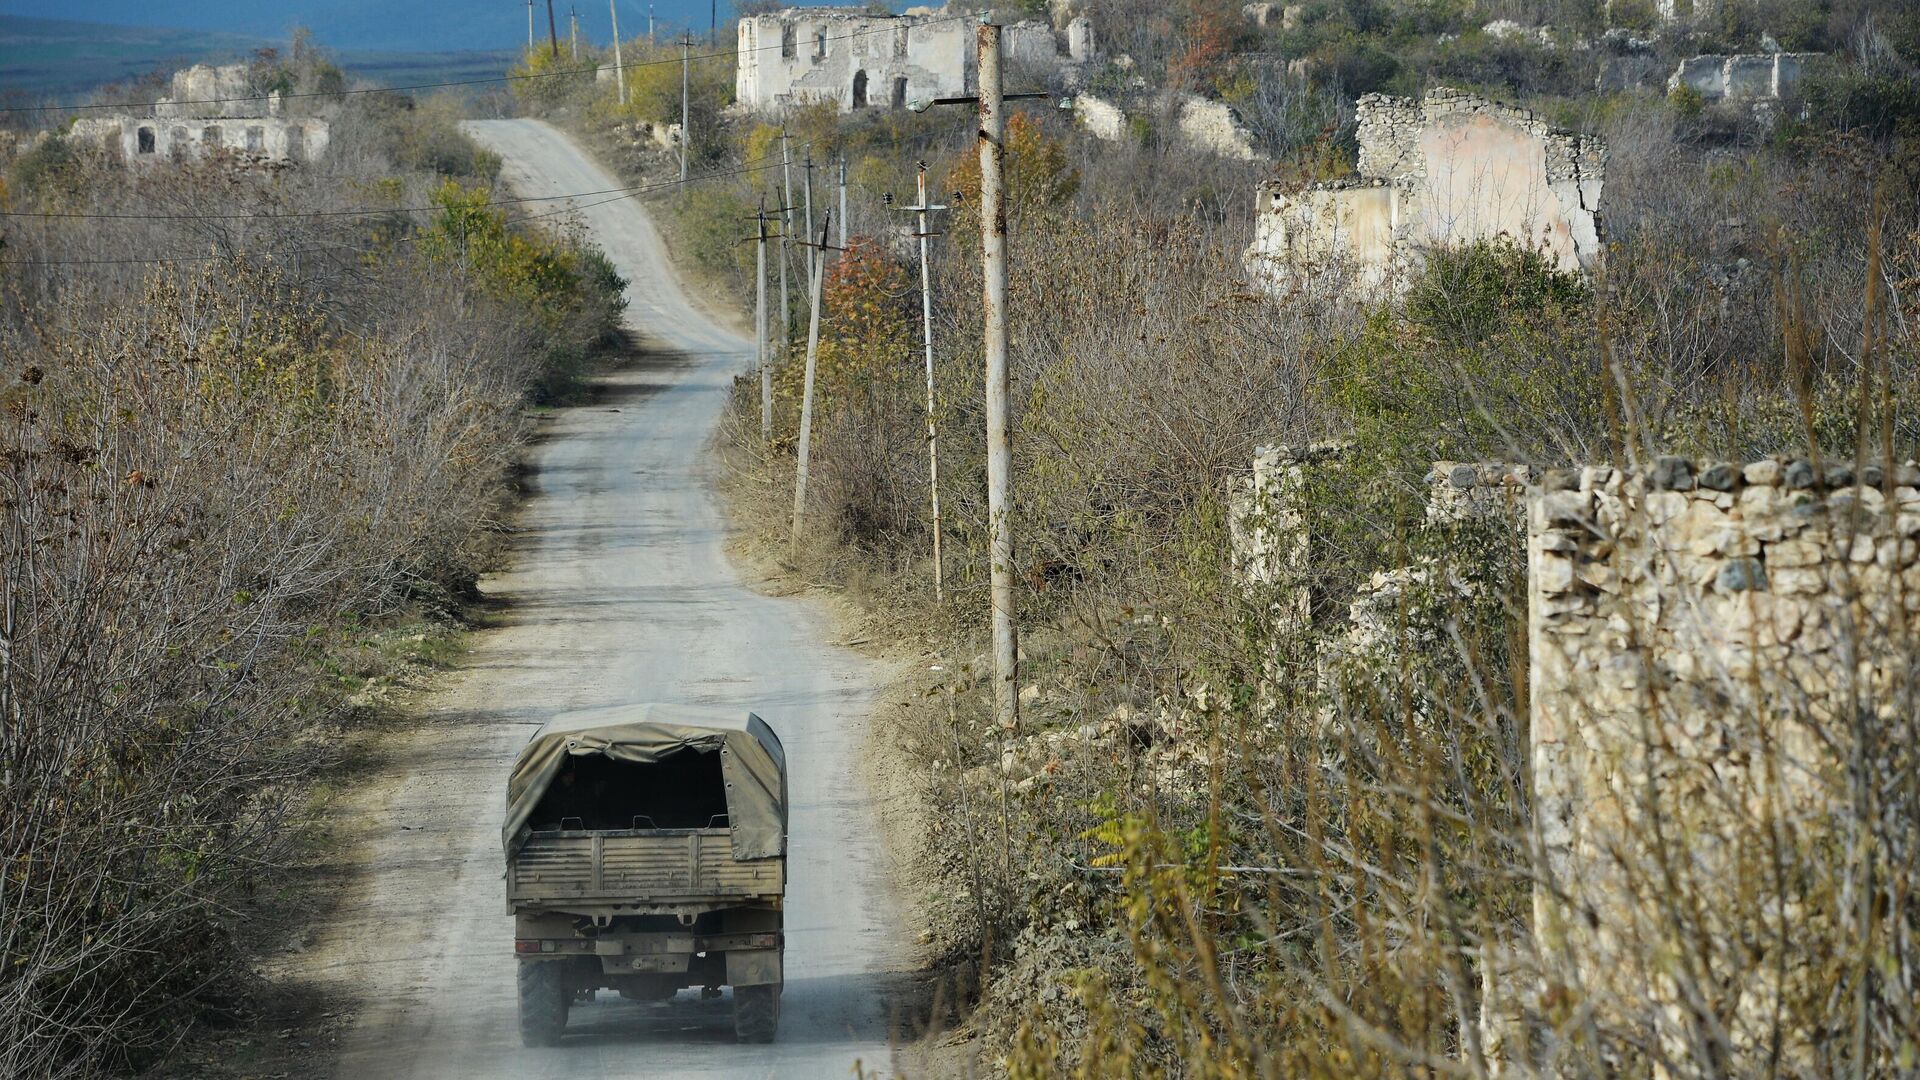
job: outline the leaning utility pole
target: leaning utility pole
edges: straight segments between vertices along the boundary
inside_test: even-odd
[[[812,273],[811,312],[803,384],[802,404],[797,451],[797,466],[791,542],[797,545],[802,528],[809,469],[810,433],[813,405],[821,306],[822,282],[827,242],[827,224],[823,222],[818,247],[812,247],[810,266]]]
[[[553,0],[546,0],[549,18],[550,40],[550,53],[553,58],[558,59],[557,30],[553,6]]]
[[[570,7],[569,15],[570,21],[570,60],[577,65],[579,57],[578,46],[578,18],[577,9]]]
[[[756,331],[759,367],[763,448],[771,444],[773,411],[771,367],[769,363],[767,301],[767,221],[764,195],[762,194],[757,220],[756,285]]]
[[[929,455],[929,465],[933,570],[936,604],[944,601],[942,538],[942,519],[939,500],[939,461],[938,454],[929,241],[934,234],[930,227],[930,211],[948,209],[943,205],[930,205],[926,182],[927,163],[919,162],[917,182],[917,204],[903,209],[916,213],[922,287],[923,333],[926,389],[926,432]]]
[[[680,137],[680,180],[684,183],[688,178],[688,148],[690,131],[689,120],[689,52],[692,41],[689,33],[682,38],[683,61],[682,84],[683,97],[682,104],[682,121]]]
[[[847,180],[846,175],[846,160],[843,155],[838,161],[838,203],[839,221],[838,238],[839,246],[844,249],[848,244]]]
[[[1012,518],[1007,312],[1007,227],[1003,185],[1005,115],[1002,94],[1002,26],[988,23],[977,27],[979,102],[978,146],[981,177],[980,219],[982,232],[987,470],[995,719],[1004,732],[1018,726],[1017,646],[1014,619],[1014,554]]]
[[[621,45],[617,16],[617,0],[609,0],[612,23],[617,89],[619,103],[623,106],[627,104],[627,93],[624,78],[624,66],[622,58]]]

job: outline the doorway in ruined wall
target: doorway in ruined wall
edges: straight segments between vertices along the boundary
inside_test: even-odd
[[[890,99],[890,104],[893,109],[905,108],[907,99],[908,79],[903,76],[893,78]]]
[[[156,136],[154,127],[142,126],[137,129],[137,153],[143,155],[150,155],[156,153]]]
[[[797,48],[796,27],[790,22],[782,23],[781,32],[781,50],[783,59],[792,59],[796,58]]]
[[[860,70],[855,73],[852,84],[852,100],[851,104],[853,109],[864,109],[868,103],[868,76],[866,70]]]
[[[170,129],[169,136],[169,149],[172,160],[176,162],[186,162],[188,155],[190,139],[187,129],[183,126],[175,126]]]

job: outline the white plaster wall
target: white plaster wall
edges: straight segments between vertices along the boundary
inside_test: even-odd
[[[1425,179],[1412,237],[1417,244],[1448,246],[1506,235],[1522,246],[1539,249],[1551,257],[1561,270],[1576,271],[1583,266],[1573,220],[1557,191],[1547,183],[1545,145],[1540,138],[1486,113],[1452,114],[1422,131],[1418,143],[1425,166]]]
[[[271,117],[108,117],[77,121],[71,133],[76,140],[111,149],[127,164],[200,160],[217,151],[227,151],[243,157],[279,161],[315,161],[325,156],[331,142],[328,122],[316,118],[290,119]],[[152,132],[152,151],[141,152],[141,130]]]
[[[835,102],[842,111],[854,109],[856,76],[865,72],[865,106],[886,108],[893,102],[896,80],[905,79],[905,100],[965,94],[972,80],[972,26],[965,21],[850,15],[840,11],[794,10],[742,19],[738,31],[739,56],[736,73],[736,97],[744,106],[767,112],[811,100]],[[794,50],[791,58],[783,52],[784,28],[793,27]]]

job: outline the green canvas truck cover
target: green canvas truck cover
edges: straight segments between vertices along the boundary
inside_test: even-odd
[[[533,736],[520,755],[509,781],[503,843],[509,859],[526,839],[529,819],[569,756],[602,755],[617,761],[644,764],[659,762],[680,753],[721,753],[733,857],[744,860],[783,856],[787,815],[785,758],[780,741],[770,727],[756,715],[745,711],[665,704],[640,704],[565,713],[548,720]]]

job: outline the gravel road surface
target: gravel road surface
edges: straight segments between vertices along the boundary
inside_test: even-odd
[[[504,601],[502,625],[479,634],[465,671],[428,701],[429,723],[400,746],[380,776],[353,798],[370,858],[302,961],[310,977],[359,1001],[339,1068],[341,1078],[851,1077],[857,1060],[872,1075],[891,1071],[889,997],[908,963],[870,800],[856,759],[878,671],[874,663],[832,643],[827,613],[808,601],[767,597],[744,588],[723,550],[723,520],[701,471],[702,453],[734,375],[751,364],[752,345],[699,311],[676,280],[661,239],[638,201],[581,200],[583,220],[629,282],[627,319],[651,341],[682,356],[610,377],[601,401],[564,411],[533,456],[534,476],[513,569],[483,583],[487,593]],[[504,909],[499,823],[512,758],[542,719],[561,710],[652,700],[736,706],[756,710],[779,730],[788,752],[792,794],[785,995],[779,1040],[768,1047],[733,1044],[728,1000],[702,1001],[689,991],[665,1006],[627,1002],[608,992],[574,1010],[560,1048],[523,1050],[517,1037],[512,924]],[[540,121],[474,121],[468,131],[505,160],[504,179],[523,197],[621,187],[566,136]]]

